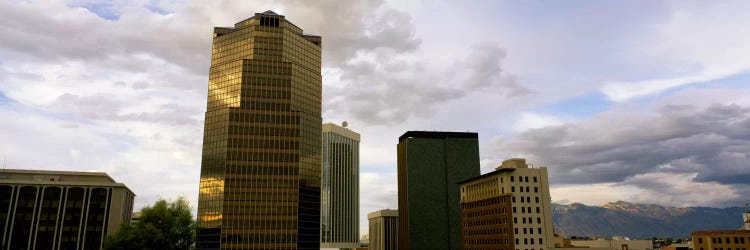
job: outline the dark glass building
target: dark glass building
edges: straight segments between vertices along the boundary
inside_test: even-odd
[[[459,182],[475,177],[480,175],[478,140],[477,133],[408,131],[399,138],[398,151],[398,200],[399,222],[399,246],[400,250],[417,249],[444,249],[457,250],[462,249],[462,233]]]
[[[6,169],[0,171],[0,233],[0,249],[101,249],[105,236],[115,233],[122,223],[130,223],[133,206],[134,193],[123,184],[116,182],[105,173]]]
[[[321,37],[307,34],[280,15],[268,11],[239,22],[232,27],[216,27],[214,33],[211,66],[209,71],[208,100],[204,133],[198,211],[197,248],[202,249],[318,249],[320,245],[321,121]]]

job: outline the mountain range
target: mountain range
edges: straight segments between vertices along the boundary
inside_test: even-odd
[[[736,229],[742,227],[742,214],[745,209],[740,207],[717,208],[707,207],[668,207],[651,204],[639,204],[622,201],[606,203],[600,206],[589,206],[578,203],[573,203],[568,205],[552,204],[553,218],[556,233],[566,237],[577,236],[602,237],[623,236],[633,239],[649,239],[653,237],[686,238],[694,231],[703,230]]]

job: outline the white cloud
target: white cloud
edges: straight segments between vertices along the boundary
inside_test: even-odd
[[[750,60],[743,60],[750,57],[750,31],[746,28],[750,23],[750,16],[746,15],[746,9],[750,7],[749,2],[737,1],[718,4],[696,2],[692,3],[683,2],[670,5],[671,11],[664,23],[654,26],[653,32],[645,32],[639,36],[631,37],[637,45],[628,49],[628,53],[640,55],[649,60],[646,65],[651,65],[659,71],[642,80],[635,80],[608,82],[602,88],[602,92],[612,100],[620,102],[634,98],[656,94],[677,87],[714,81],[750,72]],[[640,64],[645,62],[635,61]]]
[[[563,120],[557,117],[550,115],[541,114],[532,112],[521,112],[519,117],[513,125],[513,129],[517,132],[522,132],[530,129],[534,129],[541,128],[563,124]]]

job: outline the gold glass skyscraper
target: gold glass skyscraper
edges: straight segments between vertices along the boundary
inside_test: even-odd
[[[208,107],[206,112],[198,210],[197,245],[199,249],[319,249],[320,241],[321,101],[322,86],[321,73],[321,37],[307,34],[280,15],[267,11],[235,24],[234,28],[214,27],[212,60],[209,74]]]

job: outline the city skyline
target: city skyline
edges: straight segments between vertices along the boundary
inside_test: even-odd
[[[0,123],[0,154],[8,168],[92,171],[104,171],[131,187],[137,195],[136,210],[160,197],[187,196],[197,210],[203,116],[206,102],[211,27],[230,25],[255,13],[271,9],[326,39],[323,48],[323,122],[339,123],[345,120],[362,135],[360,232],[366,232],[366,213],[386,208],[396,208],[396,138],[407,130],[479,131],[482,174],[492,170],[504,159],[520,155],[549,170],[553,202],[596,204],[618,200],[679,206],[703,205],[724,207],[744,204],[750,194],[748,165],[750,101],[749,73],[750,35],[745,31],[750,19],[741,11],[750,8],[746,2],[729,2],[725,4],[662,2],[600,3],[555,3],[483,2],[470,6],[447,2],[324,2],[310,7],[298,2],[240,3],[112,2],[71,1],[67,2],[0,2],[0,24],[11,35],[0,38],[0,115],[13,118]],[[352,13],[346,16],[330,16],[331,8]]]

